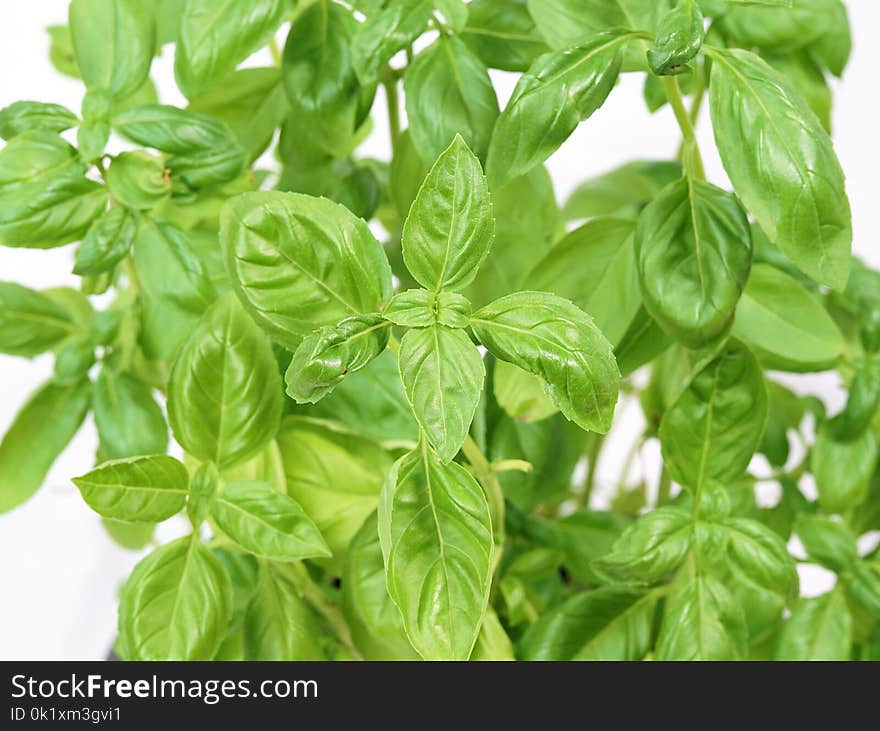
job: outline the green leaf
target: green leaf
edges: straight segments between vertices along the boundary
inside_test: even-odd
[[[551,248],[526,277],[528,287],[541,291],[547,291],[570,300],[592,317],[596,325],[614,347],[620,342],[639,310],[642,301],[632,236],[634,226],[630,220],[612,218],[597,218],[569,233]]]
[[[481,159],[485,159],[495,121],[499,113],[497,98],[487,70],[483,63],[460,37],[441,35],[436,42],[420,53],[408,68],[404,80],[407,118],[413,141],[426,163],[430,164],[444,152],[457,135],[461,135],[466,145]]]
[[[340,573],[352,538],[365,520],[376,508],[382,484],[392,465],[393,458],[375,442],[328,422],[289,416],[283,423],[277,439],[283,462],[287,493],[298,502],[314,521],[333,553],[332,561],[327,563],[336,575]]]
[[[255,591],[245,616],[245,658],[254,661],[284,661],[325,660],[326,656],[319,643],[319,632],[312,612],[299,594],[296,587],[284,573],[285,568],[261,562]]]
[[[59,349],[56,354],[52,381],[64,385],[73,384],[87,378],[89,371],[95,362],[94,346],[89,339],[75,339],[68,342]]]
[[[777,644],[775,656],[775,660],[792,661],[820,660],[833,661],[850,660],[853,628],[852,619],[842,592],[837,589],[819,596],[800,599],[793,608],[791,617],[784,625]]]
[[[89,90],[96,89],[105,90],[118,97],[122,97],[140,87],[148,75],[154,52],[156,31],[154,16],[147,4],[138,0],[72,0],[69,9],[69,27],[79,73]]]
[[[76,126],[79,121],[76,115],[68,109],[60,105],[33,101],[17,101],[0,110],[0,137],[7,141],[17,135],[32,129],[36,129],[58,133]]]
[[[153,539],[156,524],[150,523],[132,523],[105,518],[101,518],[101,522],[107,533],[117,545],[132,551],[141,551],[148,547]]]
[[[348,316],[378,311],[390,299],[392,292],[390,267],[383,249],[364,222],[342,206],[327,200],[294,193],[260,192],[236,196],[227,204],[222,215],[220,235],[234,288],[250,314],[272,337],[290,349],[295,349],[303,336],[322,326],[331,325]]]
[[[824,74],[822,70],[806,51],[779,54],[765,54],[765,60],[777,71],[788,79],[798,90],[803,96],[812,110],[820,120],[824,129],[830,133],[832,128],[832,93]]]
[[[185,467],[175,459],[162,455],[136,457],[107,462],[90,472],[73,480],[88,505],[103,517],[127,521],[157,523],[174,516],[184,508],[189,491],[189,476]]]
[[[217,294],[206,266],[198,256],[194,248],[192,235],[168,223],[156,223],[145,217],[139,223],[134,246],[134,262],[140,288],[141,328],[140,344],[148,358],[172,361],[182,341],[190,337],[199,320],[214,300]]]
[[[356,431],[377,441],[403,441],[413,445],[418,437],[418,426],[405,396],[399,375],[398,358],[387,350],[361,371],[345,378],[334,390],[331,395],[319,402],[316,408],[316,414],[323,417],[335,419]]]
[[[129,253],[135,237],[138,225],[136,218],[125,208],[118,207],[107,210],[90,226],[82,243],[76,252],[73,273],[82,276],[95,276],[111,270]]]
[[[549,417],[558,412],[558,408],[548,395],[541,378],[504,361],[497,361],[494,369],[493,392],[498,403],[512,419],[528,423],[540,421]]]
[[[513,645],[500,620],[495,610],[489,607],[483,620],[478,638],[470,657],[470,661],[515,661]]]
[[[235,71],[221,78],[202,93],[192,99],[188,109],[194,112],[215,117],[226,123],[248,154],[248,158],[252,163],[269,147],[275,132],[287,115],[289,106],[285,94],[279,70],[273,67],[263,68],[246,68]]]
[[[755,352],[765,367],[798,372],[825,370],[833,366],[843,352],[844,346],[843,336],[835,323],[815,298],[793,278],[768,264],[755,264],[738,307],[732,333]]]
[[[823,34],[811,46],[809,50],[815,59],[837,77],[842,76],[850,57],[852,50],[852,40],[847,8],[841,0],[828,0],[817,5],[823,11],[822,18]]]
[[[0,443],[0,513],[7,512],[28,500],[41,486],[52,465],[79,429],[90,406],[91,388],[87,380],[69,385],[57,385],[50,382],[35,392],[20,410]]]
[[[187,452],[200,459],[213,461],[221,468],[231,466],[251,456],[273,438],[278,428],[283,402],[280,380],[269,342],[231,296],[227,295],[211,307],[181,348],[171,372],[168,391],[169,420],[175,437]]]
[[[80,75],[76,60],[70,31],[68,25],[51,25],[46,27],[46,31],[49,37],[49,59],[53,67],[62,74],[71,78],[80,79]]]
[[[495,187],[525,173],[548,158],[569,136],[581,121],[586,119],[602,105],[616,82],[622,61],[622,50],[629,36],[613,33],[603,33],[577,46],[540,56],[520,79],[509,102],[497,121],[489,150],[487,168],[489,178]]]
[[[232,588],[230,580],[222,564],[199,540],[197,536],[191,535],[161,546],[138,563],[121,590],[119,612],[119,646],[124,649],[123,657],[130,660],[209,660],[214,656],[226,633],[232,612]]]
[[[195,98],[215,81],[231,71],[242,61],[265,44],[282,20],[286,4],[281,0],[237,0],[233,3],[218,3],[213,0],[187,0],[179,25],[174,63],[175,78],[180,89],[189,98]]]
[[[81,239],[93,220],[105,209],[107,200],[106,187],[85,177],[85,166],[79,158],[76,150],[55,133],[37,129],[14,136],[0,152],[0,245],[33,248],[52,248]]]
[[[107,186],[114,198],[127,207],[136,210],[148,210],[158,205],[171,195],[171,183],[167,175],[164,161],[158,157],[142,151],[130,151],[121,153],[113,159],[106,173]]]
[[[521,292],[498,299],[472,316],[471,325],[480,342],[494,355],[539,376],[545,381],[548,394],[567,418],[586,430],[606,432],[610,427],[618,394],[619,373],[608,342],[586,314],[570,302],[550,294],[539,292]]]
[[[375,510],[365,521],[352,540],[348,552],[342,582],[343,601],[342,606],[345,618],[355,643],[365,660],[416,660],[418,656],[406,636],[401,615],[388,593],[382,554],[377,532],[378,523]]]
[[[859,557],[856,537],[846,525],[823,516],[802,513],[797,515],[795,522],[794,529],[801,541],[809,559],[835,572],[840,572],[857,561]]]
[[[635,245],[640,283],[646,309],[668,334],[691,348],[697,348],[712,342],[730,328],[738,302],[749,275],[752,257],[752,237],[747,215],[735,197],[712,184],[686,177],[667,187],[642,212],[635,235]]]
[[[724,348],[720,355],[695,373],[675,403],[663,416],[660,426],[660,439],[664,461],[673,478],[685,487],[698,493],[709,479],[727,484],[742,476],[759,445],[767,416],[768,398],[762,371],[754,356],[740,345],[733,343]]]
[[[871,621],[880,615],[880,566],[876,563],[872,564],[865,561],[856,561],[843,572],[840,577],[846,589],[848,595],[856,604],[870,615]]]
[[[630,661],[643,659],[651,644],[653,618],[656,606],[656,595],[642,590],[612,587],[598,589],[579,593],[542,615],[527,631],[518,644],[518,654],[521,659],[530,661],[541,660],[583,660]]]
[[[190,482],[190,496],[187,502],[187,515],[194,530],[198,531],[201,525],[208,517],[220,480],[219,472],[213,463],[202,463],[194,473]]]
[[[564,207],[565,219],[573,220],[605,216],[634,217],[668,185],[682,177],[681,163],[669,161],[633,161],[583,182],[571,193]]]
[[[168,443],[168,430],[163,413],[153,396],[152,389],[142,381],[127,373],[116,373],[104,366],[94,384],[93,401],[94,417],[99,437],[99,453],[103,459],[119,459],[128,457],[165,453]]]
[[[769,528],[756,521],[742,518],[727,518],[722,524],[728,535],[727,556],[730,568],[744,581],[755,584],[779,594],[787,595],[797,591],[798,577],[794,561],[781,538]]]
[[[657,640],[656,653],[657,660],[670,661],[699,660],[703,661],[742,660],[746,649],[747,631],[743,612],[736,600],[722,584],[712,577],[698,575],[679,587],[667,600],[663,620]]]
[[[463,331],[451,329],[441,325],[434,325],[428,328],[408,330],[402,339],[399,356],[400,371],[405,393],[420,427],[444,463],[448,462],[457,454],[469,431],[479,400],[485,376],[485,369],[481,354]]]
[[[819,497],[819,502],[823,509],[832,513],[841,513],[861,503],[868,493],[871,478],[878,460],[878,445],[877,438],[871,430],[866,430],[852,441],[839,441],[835,436],[831,427],[826,423],[819,429],[811,453],[811,470],[815,479]]]
[[[351,48],[352,60],[356,71],[362,82],[367,83],[375,81],[381,68],[399,51],[417,39],[426,29],[434,8],[433,0],[396,0],[381,10],[368,16],[366,21],[358,30],[354,37]]]
[[[76,326],[69,312],[44,294],[12,282],[0,282],[0,352],[16,356],[32,357],[51,349],[73,333]]]
[[[476,641],[489,595],[493,545],[491,519],[483,491],[472,475],[457,463],[444,464],[422,443],[419,449],[406,455],[395,463],[383,488],[379,504],[378,525],[389,593],[400,610],[406,632],[413,646],[424,659],[464,660],[469,657]]]
[[[850,209],[844,186],[844,176],[827,134],[800,94],[781,76],[756,55],[747,51],[714,49],[711,55],[713,61],[710,88],[711,111],[716,141],[723,163],[738,195],[770,238],[804,273],[833,288],[842,290],[848,279],[852,233]]]
[[[566,48],[582,41],[584,37],[613,28],[626,28],[632,30],[654,31],[655,12],[659,9],[663,10],[663,4],[651,0],[528,0],[528,7],[541,33],[553,48]]]
[[[460,136],[456,135],[455,139],[437,160],[425,179],[411,208],[403,229],[402,247],[404,260],[411,274],[424,287],[435,292],[444,289],[461,289],[473,281],[478,269],[487,256],[494,236],[494,221],[489,190],[479,162]]]
[[[642,516],[626,530],[615,542],[610,553],[593,563],[601,573],[612,576],[621,581],[648,584],[656,582],[673,572],[685,559],[693,543],[693,518],[687,511],[674,507],[661,507]]]
[[[525,72],[536,58],[549,50],[536,28],[535,23],[528,11],[526,0],[474,0],[470,3],[467,24],[459,35],[483,61],[487,66],[508,71]]]
[[[868,358],[858,367],[850,385],[846,405],[843,411],[832,420],[831,425],[836,436],[843,441],[855,438],[863,431],[869,427],[880,405],[880,359],[872,358]]]
[[[615,357],[622,375],[626,377],[642,366],[660,356],[668,349],[672,342],[662,329],[642,306],[638,311],[615,349]]]
[[[244,549],[257,556],[278,561],[291,561],[332,555],[317,526],[295,499],[279,492],[266,482],[257,480],[238,480],[226,484],[215,496],[210,507],[210,513],[219,528],[236,543]]]
[[[653,47],[647,51],[647,58],[652,71],[657,75],[674,75],[686,70],[686,64],[696,57],[700,50],[705,32],[704,19],[698,0],[680,0],[677,4],[660,18]]]
[[[247,157],[236,136],[226,123],[217,118],[168,105],[148,104],[117,114],[113,119],[113,127],[123,137],[137,144],[157,149],[170,154],[167,165],[173,175],[178,176],[186,185],[197,188],[234,179],[244,170]]]
[[[284,51],[282,70],[284,85],[291,108],[291,114],[313,139],[313,144],[324,152],[340,158],[345,157],[354,145],[354,136],[357,128],[363,122],[372,100],[374,86],[361,89],[357,74],[360,70],[356,62],[356,51],[354,45],[358,24],[348,10],[330,0],[320,0],[308,7],[293,20]]]
[[[299,403],[315,403],[330,393],[346,375],[359,371],[385,350],[391,333],[388,324],[381,315],[362,315],[345,318],[334,327],[321,328],[305,338],[298,347],[288,368],[285,377],[287,394]]]

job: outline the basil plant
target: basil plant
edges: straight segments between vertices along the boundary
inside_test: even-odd
[[[0,510],[9,511],[30,498],[89,413],[100,435],[94,469],[71,480],[118,543],[147,553],[121,588],[116,650],[123,659],[730,660],[880,659],[880,554],[863,535],[880,529],[880,275],[851,256],[852,228],[844,176],[830,140],[830,76],[841,76],[851,50],[847,11],[840,0],[348,0],[72,0],[67,25],[50,28],[52,64],[85,85],[79,112],[49,102],[19,101],[0,111],[0,245],[48,249],[74,244],[73,269],[82,285],[36,292],[10,280],[0,283],[0,352],[28,358],[52,351],[55,373],[25,404],[0,444]],[[560,207],[544,163],[606,100],[624,73],[643,78],[645,103],[676,117],[683,137],[677,158],[633,162],[582,183]],[[633,445],[618,482],[594,493],[605,438],[621,400],[640,406],[646,429],[619,437]],[[819,398],[794,394],[779,374],[835,371],[849,392],[844,409],[829,414]],[[732,190],[707,181],[694,129],[706,106]],[[150,77],[152,61],[169,53],[186,106],[162,105]],[[390,120],[391,160],[372,159],[358,152],[380,103]],[[829,592],[800,598],[797,562],[819,564],[837,576]],[[501,110],[489,69],[518,74],[512,97]],[[191,526],[186,536],[158,546],[154,528],[170,518]],[[659,443],[663,469],[631,481],[651,444]],[[239,65],[268,44],[271,66]]]

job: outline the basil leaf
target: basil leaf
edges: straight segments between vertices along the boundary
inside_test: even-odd
[[[511,641],[495,611],[489,606],[483,620],[478,637],[470,658],[471,661],[515,661],[513,645]]]
[[[492,130],[499,113],[497,98],[487,70],[483,63],[459,37],[441,35],[436,42],[417,55],[407,70],[404,80],[407,118],[413,141],[426,163],[431,164],[460,134],[466,144],[479,158],[484,159],[488,150]],[[444,100],[438,109],[437,99]]]
[[[332,560],[326,563],[336,576],[340,574],[351,541],[363,522],[376,508],[382,484],[392,465],[392,457],[374,441],[360,436],[332,423],[289,416],[283,423],[277,439],[283,462],[287,494],[297,501],[316,524],[333,554]]]
[[[732,334],[744,341],[758,355],[765,367],[798,372],[825,370],[833,366],[844,350],[843,336],[834,321],[809,292],[788,275],[767,264],[755,264],[738,308]]]
[[[777,73],[755,54],[740,50],[712,50],[710,98],[715,139],[725,168],[739,196],[769,237],[804,273],[835,289],[843,290],[848,277],[852,234],[850,207],[845,190],[843,173],[828,136],[801,96]]]
[[[402,339],[399,356],[400,371],[405,393],[418,423],[444,464],[457,454],[469,431],[479,400],[485,376],[485,368],[480,353],[464,332],[438,325],[426,328],[409,330]]]
[[[107,462],[90,472],[73,480],[88,505],[104,517],[127,521],[156,523],[165,520],[179,513],[184,507],[189,491],[189,476],[183,464],[168,456],[157,455],[153,456],[142,456]]]
[[[841,591],[834,590],[828,593],[815,597],[801,598],[793,608],[791,618],[784,624],[777,643],[775,655],[775,660],[792,661],[819,660],[838,661],[850,659],[853,630],[853,622],[844,597]]]
[[[268,340],[228,294],[210,308],[180,350],[171,371],[168,392],[168,408],[169,420],[175,437],[187,452],[200,459],[213,461],[221,468],[231,466],[251,456],[273,438],[278,428],[283,401],[276,365]]]
[[[831,114],[832,110],[832,93],[824,74],[822,70],[806,51],[781,54],[765,54],[765,60],[777,71],[788,79],[798,90],[803,96],[809,106],[819,119],[824,129],[830,133],[832,126]]]
[[[526,277],[528,286],[540,291],[547,291],[570,300],[590,315],[598,327],[613,346],[618,344],[641,307],[641,299],[632,234],[634,226],[631,221],[611,218],[598,218],[569,233],[553,246]]]
[[[880,359],[866,359],[864,363],[858,367],[849,388],[849,392],[846,405],[843,411],[832,420],[832,426],[836,436],[843,440],[855,438],[870,425],[880,405]]]
[[[818,430],[815,443],[811,451],[811,469],[815,479],[821,507],[830,513],[841,513],[859,504],[867,495],[871,478],[878,460],[878,445],[877,438],[871,430],[866,430],[852,441],[839,441],[827,423]],[[842,470],[841,465],[846,465],[846,469]]]
[[[518,653],[522,660],[607,660],[630,661],[643,659],[651,645],[653,617],[656,607],[656,595],[642,590],[612,587],[603,588],[579,593],[542,615],[526,632],[518,644]]]
[[[316,414],[323,417],[335,419],[361,434],[378,441],[402,441],[413,445],[418,437],[418,426],[405,396],[399,374],[398,358],[387,349],[361,371],[345,378],[334,390],[331,395],[317,403]]]
[[[633,30],[653,30],[656,9],[663,6],[651,0],[615,0],[611,3],[606,0],[528,0],[528,7],[541,33],[553,48],[567,48],[583,40],[585,36],[613,28],[621,27]]]
[[[322,326],[335,324],[344,317],[378,311],[392,297],[391,272],[384,250],[364,222],[342,206],[327,200],[293,193],[259,192],[235,196],[225,208],[221,220],[220,236],[233,286],[249,313],[271,336],[290,349],[295,349],[303,336]]]
[[[525,0],[474,0],[470,3],[467,23],[459,35],[483,61],[487,66],[508,71],[524,72],[536,58],[549,50],[537,30],[534,21],[529,13]]]
[[[735,343],[725,347],[720,355],[693,375],[688,385],[671,408],[664,414],[660,426],[660,439],[664,461],[674,480],[697,493],[707,481],[731,482],[742,476],[759,445],[767,416],[768,398],[762,372],[754,356],[746,349]]]
[[[798,580],[795,563],[781,538],[769,528],[756,521],[742,518],[727,518],[722,524],[729,536],[727,555],[731,569],[746,582],[753,583],[779,594],[786,595],[797,592]]]
[[[608,342],[586,314],[570,302],[550,294],[539,292],[520,292],[499,299],[473,315],[470,323],[479,341],[494,355],[539,376],[545,381],[548,394],[566,417],[585,430],[604,432],[610,428],[614,407],[617,401],[619,374]]]
[[[698,575],[679,587],[667,601],[656,647],[656,658],[663,661],[708,660],[716,661],[742,659],[746,650],[746,627],[743,611],[729,591],[718,581],[711,577]]]
[[[528,423],[541,421],[558,412],[558,408],[548,396],[541,378],[503,361],[496,361],[493,377],[493,392],[498,403],[512,419]]]
[[[219,528],[237,544],[254,555],[278,561],[290,561],[331,555],[330,550],[314,522],[294,499],[277,491],[269,483],[257,480],[237,480],[227,484],[215,495],[210,507],[210,513]]]
[[[834,521],[827,517],[802,513],[797,515],[795,522],[794,529],[801,541],[809,559],[837,573],[841,572],[848,566],[857,562],[859,557],[856,537],[848,527],[842,523]]]
[[[171,193],[171,183],[167,175],[164,161],[160,158],[142,151],[130,151],[121,153],[113,159],[106,173],[107,185],[114,198],[129,208],[135,210],[149,210],[163,202]]]
[[[69,385],[59,385],[47,383],[34,393],[20,410],[0,443],[0,513],[7,512],[28,500],[41,486],[52,465],[74,436],[82,423],[90,406],[91,396],[90,384],[87,380]]]
[[[569,136],[581,121],[585,120],[602,105],[616,82],[622,61],[622,50],[629,36],[611,33],[603,33],[579,45],[539,57],[519,80],[510,100],[497,121],[488,153],[487,173],[494,186],[500,186],[546,160]]]
[[[427,175],[411,208],[403,229],[402,247],[404,260],[413,277],[423,286],[433,291],[444,289],[460,289],[468,285],[487,256],[494,236],[494,222],[489,190],[479,162],[460,136],[456,135],[454,140],[438,159]]]
[[[817,4],[822,13],[822,26],[824,30],[823,34],[810,46],[809,51],[818,62],[836,76],[841,77],[848,63],[852,50],[852,40],[847,8],[841,0],[827,0]]]
[[[697,0],[680,0],[677,4],[660,18],[653,47],[647,51],[647,59],[653,73],[657,75],[674,75],[686,70],[685,65],[697,56],[702,45],[704,34],[704,18]]]
[[[119,459],[127,457],[165,453],[168,443],[168,431],[163,413],[153,397],[152,390],[147,384],[126,373],[116,374],[104,366],[94,384],[93,399],[94,418],[99,437],[99,453],[102,459]]]
[[[138,224],[134,216],[126,208],[111,208],[99,217],[88,230],[82,245],[77,249],[73,273],[81,276],[98,275],[111,270],[128,254],[134,240]]]
[[[69,7],[69,28],[79,73],[88,89],[106,90],[119,98],[139,88],[148,76],[155,46],[156,27],[153,14],[146,4],[137,0],[72,0]]]
[[[394,295],[391,300],[383,311],[382,316],[395,324],[405,327],[430,327],[436,320],[435,306],[439,305],[439,298],[436,294],[423,289],[410,289]]]
[[[284,573],[284,568],[261,562],[254,594],[247,609],[244,622],[246,659],[256,661],[326,660],[326,656],[318,640],[319,632],[310,609],[300,596],[295,585]]]
[[[176,540],[157,549],[139,562],[123,586],[120,594],[118,647],[123,649],[123,658],[133,660],[207,660],[213,658],[226,632],[232,613],[232,586],[225,569],[215,556],[193,535]]]
[[[341,6],[328,0],[320,0],[304,10],[292,23],[284,51],[282,73],[292,116],[311,133],[315,145],[325,152],[339,158],[346,157],[354,144],[355,131],[369,111],[374,87],[369,85],[362,89],[358,83],[355,42],[358,25],[351,13]]]
[[[687,511],[670,506],[660,508],[644,515],[624,531],[614,543],[610,553],[594,562],[596,570],[622,581],[647,584],[655,583],[675,570],[685,559],[693,543],[693,518]]]
[[[680,163],[668,161],[633,161],[583,182],[571,193],[564,207],[565,219],[572,220],[602,216],[616,216],[625,217],[636,216],[642,208],[654,199],[666,186],[681,178],[682,168]]]
[[[186,97],[192,98],[204,91],[215,81],[234,69],[239,63],[263,46],[281,22],[285,7],[283,0],[238,0],[234,3],[217,3],[212,0],[187,0],[178,28],[174,68],[177,84]]]
[[[299,403],[315,403],[330,393],[333,389],[347,374],[356,372],[366,366],[386,348],[390,334],[388,324],[379,314],[348,317],[334,327],[321,328],[305,338],[296,350],[285,377],[287,394]]]
[[[351,47],[351,52],[355,70],[363,83],[369,83],[375,81],[381,68],[390,60],[393,55],[417,39],[426,29],[435,5],[431,0],[397,0],[374,14],[370,14],[355,35]]]
[[[187,515],[194,530],[199,530],[200,526],[208,517],[218,486],[220,478],[217,468],[213,463],[202,463],[195,472],[190,483],[190,496],[187,502]]]
[[[201,317],[218,295],[206,266],[198,256],[194,248],[192,235],[168,223],[157,223],[144,216],[138,226],[134,246],[134,262],[140,288],[141,322],[140,344],[148,358],[172,361],[182,341],[190,337]]]
[[[0,138],[8,141],[17,135],[32,129],[36,129],[58,133],[76,126],[79,121],[76,115],[65,107],[55,104],[31,101],[17,101],[0,110]]]
[[[355,643],[365,660],[413,660],[419,658],[406,636],[400,612],[388,594],[382,553],[377,534],[378,523],[375,510],[365,521],[352,540],[348,552],[342,581],[343,603],[343,612]]]
[[[379,503],[378,524],[389,593],[400,611],[406,633],[414,647],[425,660],[464,660],[469,657],[476,641],[487,604],[491,579],[492,529],[488,506],[482,489],[471,474],[456,463],[443,464],[423,443],[419,449],[406,455],[396,462],[383,488]]]
[[[118,545],[131,551],[141,551],[148,547],[153,539],[156,525],[152,523],[131,523],[102,517],[101,522],[108,535]]]
[[[134,143],[154,148],[172,155],[166,162],[173,175],[178,175],[186,185],[197,188],[234,179],[243,171],[246,161],[246,154],[232,130],[222,121],[211,116],[166,105],[148,104],[117,114],[113,119],[113,127],[120,135]]]
[[[203,92],[193,98],[188,108],[192,112],[210,115],[223,121],[232,130],[241,146],[246,150],[250,162],[255,161],[269,146],[276,130],[280,126],[288,112],[289,105],[286,98],[279,69],[274,68],[246,68],[235,71],[221,78]]]
[[[69,313],[53,300],[44,294],[12,282],[0,282],[0,352],[16,356],[32,357],[51,349],[73,333],[76,326]]]
[[[734,196],[708,183],[686,177],[667,187],[642,212],[634,238],[640,284],[646,309],[668,334],[691,348],[698,348],[713,341],[731,326],[737,305],[750,271],[752,255],[751,231],[746,213]]]
[[[85,177],[85,166],[78,157],[76,150],[55,133],[37,129],[22,133],[12,138],[0,152],[0,245],[34,248],[54,248],[80,239],[94,220],[106,207],[107,196],[105,187]]]
[[[872,564],[865,561],[856,561],[843,572],[840,577],[848,595],[859,608],[866,610],[871,617],[876,617],[880,612],[880,570],[876,563]]]

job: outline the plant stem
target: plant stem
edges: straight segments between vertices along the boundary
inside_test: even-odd
[[[588,461],[587,468],[587,472],[584,483],[583,489],[576,497],[578,507],[584,508],[588,508],[595,485],[597,471],[598,457],[605,440],[605,435],[592,433],[588,435],[588,442],[585,455]]]
[[[386,93],[387,106],[389,121],[390,138],[392,149],[392,154],[396,153],[398,146],[401,131],[400,124],[400,111],[399,98],[396,79],[391,75],[382,82]]]
[[[661,471],[658,486],[657,507],[664,505],[669,501],[671,492],[671,477],[665,465],[661,465]]]
[[[362,660],[363,658],[353,641],[347,624],[338,606],[321,588],[312,578],[304,564],[299,561],[283,565],[283,569],[304,599],[308,602],[321,614],[340,642],[348,651],[354,659]]]
[[[665,75],[661,80],[668,100],[681,130],[684,140],[682,151],[683,155],[683,161],[686,171],[691,177],[701,180],[705,180],[705,172],[701,155],[697,141],[694,127],[689,113],[684,103],[677,78]]]
[[[282,56],[281,51],[276,38],[272,36],[269,41],[268,45],[273,62],[274,65],[280,67],[282,60]]]

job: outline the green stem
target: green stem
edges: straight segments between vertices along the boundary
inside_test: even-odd
[[[363,659],[351,636],[349,628],[338,606],[313,579],[304,564],[299,562],[284,564],[278,564],[296,587],[301,596],[321,614],[342,645],[346,648],[353,658],[359,660]]]
[[[705,171],[692,120],[684,102],[677,79],[671,76],[663,76],[661,80],[668,100],[681,130],[684,139],[683,150],[683,161],[686,171],[691,177],[701,180],[705,180]]]
[[[577,501],[578,507],[584,508],[588,508],[595,487],[597,471],[598,457],[605,440],[605,435],[595,434],[590,434],[586,452],[586,456],[588,461],[586,478],[585,479],[583,489],[577,496]]]
[[[657,503],[657,507],[660,507],[664,505],[669,501],[671,493],[671,477],[665,465],[662,465],[658,487]]]
[[[401,132],[400,119],[400,109],[399,98],[396,78],[389,77],[382,81],[386,94],[389,123],[390,137],[392,149],[392,154],[396,153]]]
[[[280,67],[282,60],[282,56],[280,48],[276,39],[273,35],[269,41],[268,45],[273,62],[274,65]]]

